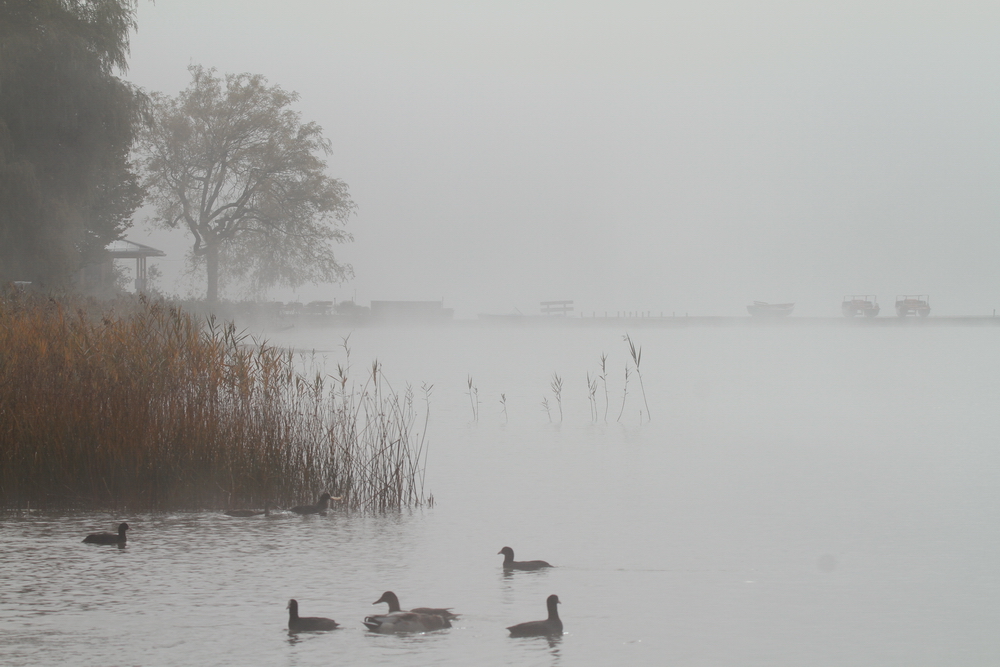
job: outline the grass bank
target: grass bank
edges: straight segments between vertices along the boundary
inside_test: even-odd
[[[230,326],[201,321],[177,307],[142,299],[106,304],[73,299],[57,300],[12,289],[0,292],[0,503],[9,508],[28,506],[126,508],[137,510],[201,509],[313,502],[323,490],[344,498],[347,508],[380,511],[424,504],[425,441],[418,420],[413,390],[396,393],[386,380],[377,361],[357,383],[343,366],[335,378],[307,367],[294,353],[248,339]]]

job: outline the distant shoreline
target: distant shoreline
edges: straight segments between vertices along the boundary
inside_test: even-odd
[[[635,316],[631,317],[617,316],[572,317],[537,315],[499,315],[481,314],[474,318],[422,318],[416,317],[376,318],[339,317],[335,315],[319,316],[304,315],[282,318],[272,323],[269,328],[276,332],[299,328],[318,328],[339,327],[362,328],[419,327],[478,327],[487,326],[510,327],[614,327],[647,328],[724,327],[763,328],[835,327],[846,328],[887,327],[919,328],[924,327],[967,327],[1000,326],[1000,317],[986,316],[939,316],[899,318],[895,315],[875,318],[813,317],[798,316],[776,317],[728,316]]]
[[[784,327],[807,326],[874,327],[890,326],[901,327],[967,326],[1000,326],[1000,317],[990,316],[931,316],[924,318],[911,316],[903,318],[895,316],[864,318],[787,316],[783,317],[719,316],[647,316],[623,317],[619,316],[569,317],[534,315],[488,315],[480,314],[475,322],[484,323],[538,325],[616,325],[664,327],[708,326]]]

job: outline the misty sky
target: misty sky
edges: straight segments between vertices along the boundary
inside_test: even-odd
[[[145,89],[175,95],[189,83],[188,64],[266,75],[270,82],[299,93],[303,120],[319,122],[334,146],[328,171],[348,183],[359,210],[349,226],[357,241],[338,249],[358,274],[352,283],[273,292],[277,299],[442,299],[462,318],[482,313],[538,312],[539,300],[574,299],[578,312],[644,311],[698,315],[742,315],[750,301],[796,301],[798,315],[837,315],[843,294],[876,293],[886,316],[896,293],[929,293],[935,315],[987,315],[1000,305],[1000,2],[775,1],[591,2],[580,1],[416,2],[297,0],[161,0],[141,2],[128,79]],[[190,288],[174,281],[189,242],[181,232],[151,232],[139,224],[127,237],[168,250],[163,288],[183,294]]]

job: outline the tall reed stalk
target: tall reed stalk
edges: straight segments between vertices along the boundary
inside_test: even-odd
[[[627,398],[628,394],[628,385],[631,373],[629,368],[626,363],[624,370],[624,382],[622,403],[619,415],[617,421],[620,422],[623,413]]]
[[[603,385],[604,391],[605,401],[604,422],[607,423],[607,416],[609,408],[609,396],[607,382],[607,372],[606,368],[607,356],[606,352],[601,354],[601,371],[599,378]]]
[[[647,422],[651,419],[648,403],[646,397],[640,368],[641,358],[641,347],[637,349],[630,337],[630,335],[626,334],[623,339],[629,344],[630,352],[634,364],[636,375],[639,380],[641,392],[646,410]]]
[[[555,397],[559,412],[560,422],[563,422],[562,398],[561,393],[562,395],[563,382],[562,378],[555,372],[550,383],[550,387]]]
[[[597,422],[598,418],[596,393],[598,388],[598,380],[595,376],[592,380],[588,370],[586,377],[587,378],[588,396],[588,401],[590,406],[592,422]]]
[[[478,389],[474,384],[470,374],[467,379],[467,388],[468,386],[467,394],[469,395],[473,418],[473,421],[478,421],[479,417],[479,400]]]
[[[90,301],[49,299],[17,290],[0,291],[0,506],[34,505],[150,509],[203,509],[227,506],[312,502],[323,490],[344,498],[349,508],[382,510],[420,505],[425,502],[426,428],[417,435],[413,392],[394,393],[376,361],[361,387],[348,386],[347,368],[339,368],[340,380],[331,389],[319,370],[301,371],[293,352],[248,339],[231,324],[201,323],[179,308],[143,299],[109,306]]]

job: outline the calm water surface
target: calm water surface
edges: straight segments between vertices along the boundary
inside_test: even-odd
[[[0,524],[0,664],[403,665],[1000,665],[1000,492],[1000,327],[767,327],[635,329],[648,412],[634,373],[621,409],[627,347],[614,327],[488,329],[472,325],[415,329],[293,330],[271,335],[271,342],[315,351],[330,367],[346,361],[341,339],[350,333],[352,376],[360,381],[375,358],[398,390],[431,384],[427,483],[437,502],[432,508],[378,517],[342,514],[235,519],[214,513],[99,515],[6,514]],[[360,622],[387,588],[398,593],[404,606],[450,606],[463,615],[450,631],[403,637],[369,635]],[[504,626],[545,617],[544,599],[557,592],[566,633],[561,639],[509,639]],[[285,603],[298,598],[302,614],[336,618],[343,630],[288,636]],[[503,575],[497,551],[508,544],[520,559],[544,558],[559,567],[548,571]],[[87,531],[110,530],[122,519],[132,525],[126,549],[80,544]],[[600,373],[600,354],[607,353],[607,422],[603,385],[598,389],[596,422],[585,384]],[[563,379],[562,420],[550,384],[555,372]],[[469,377],[478,391],[478,421],[468,394]]]

